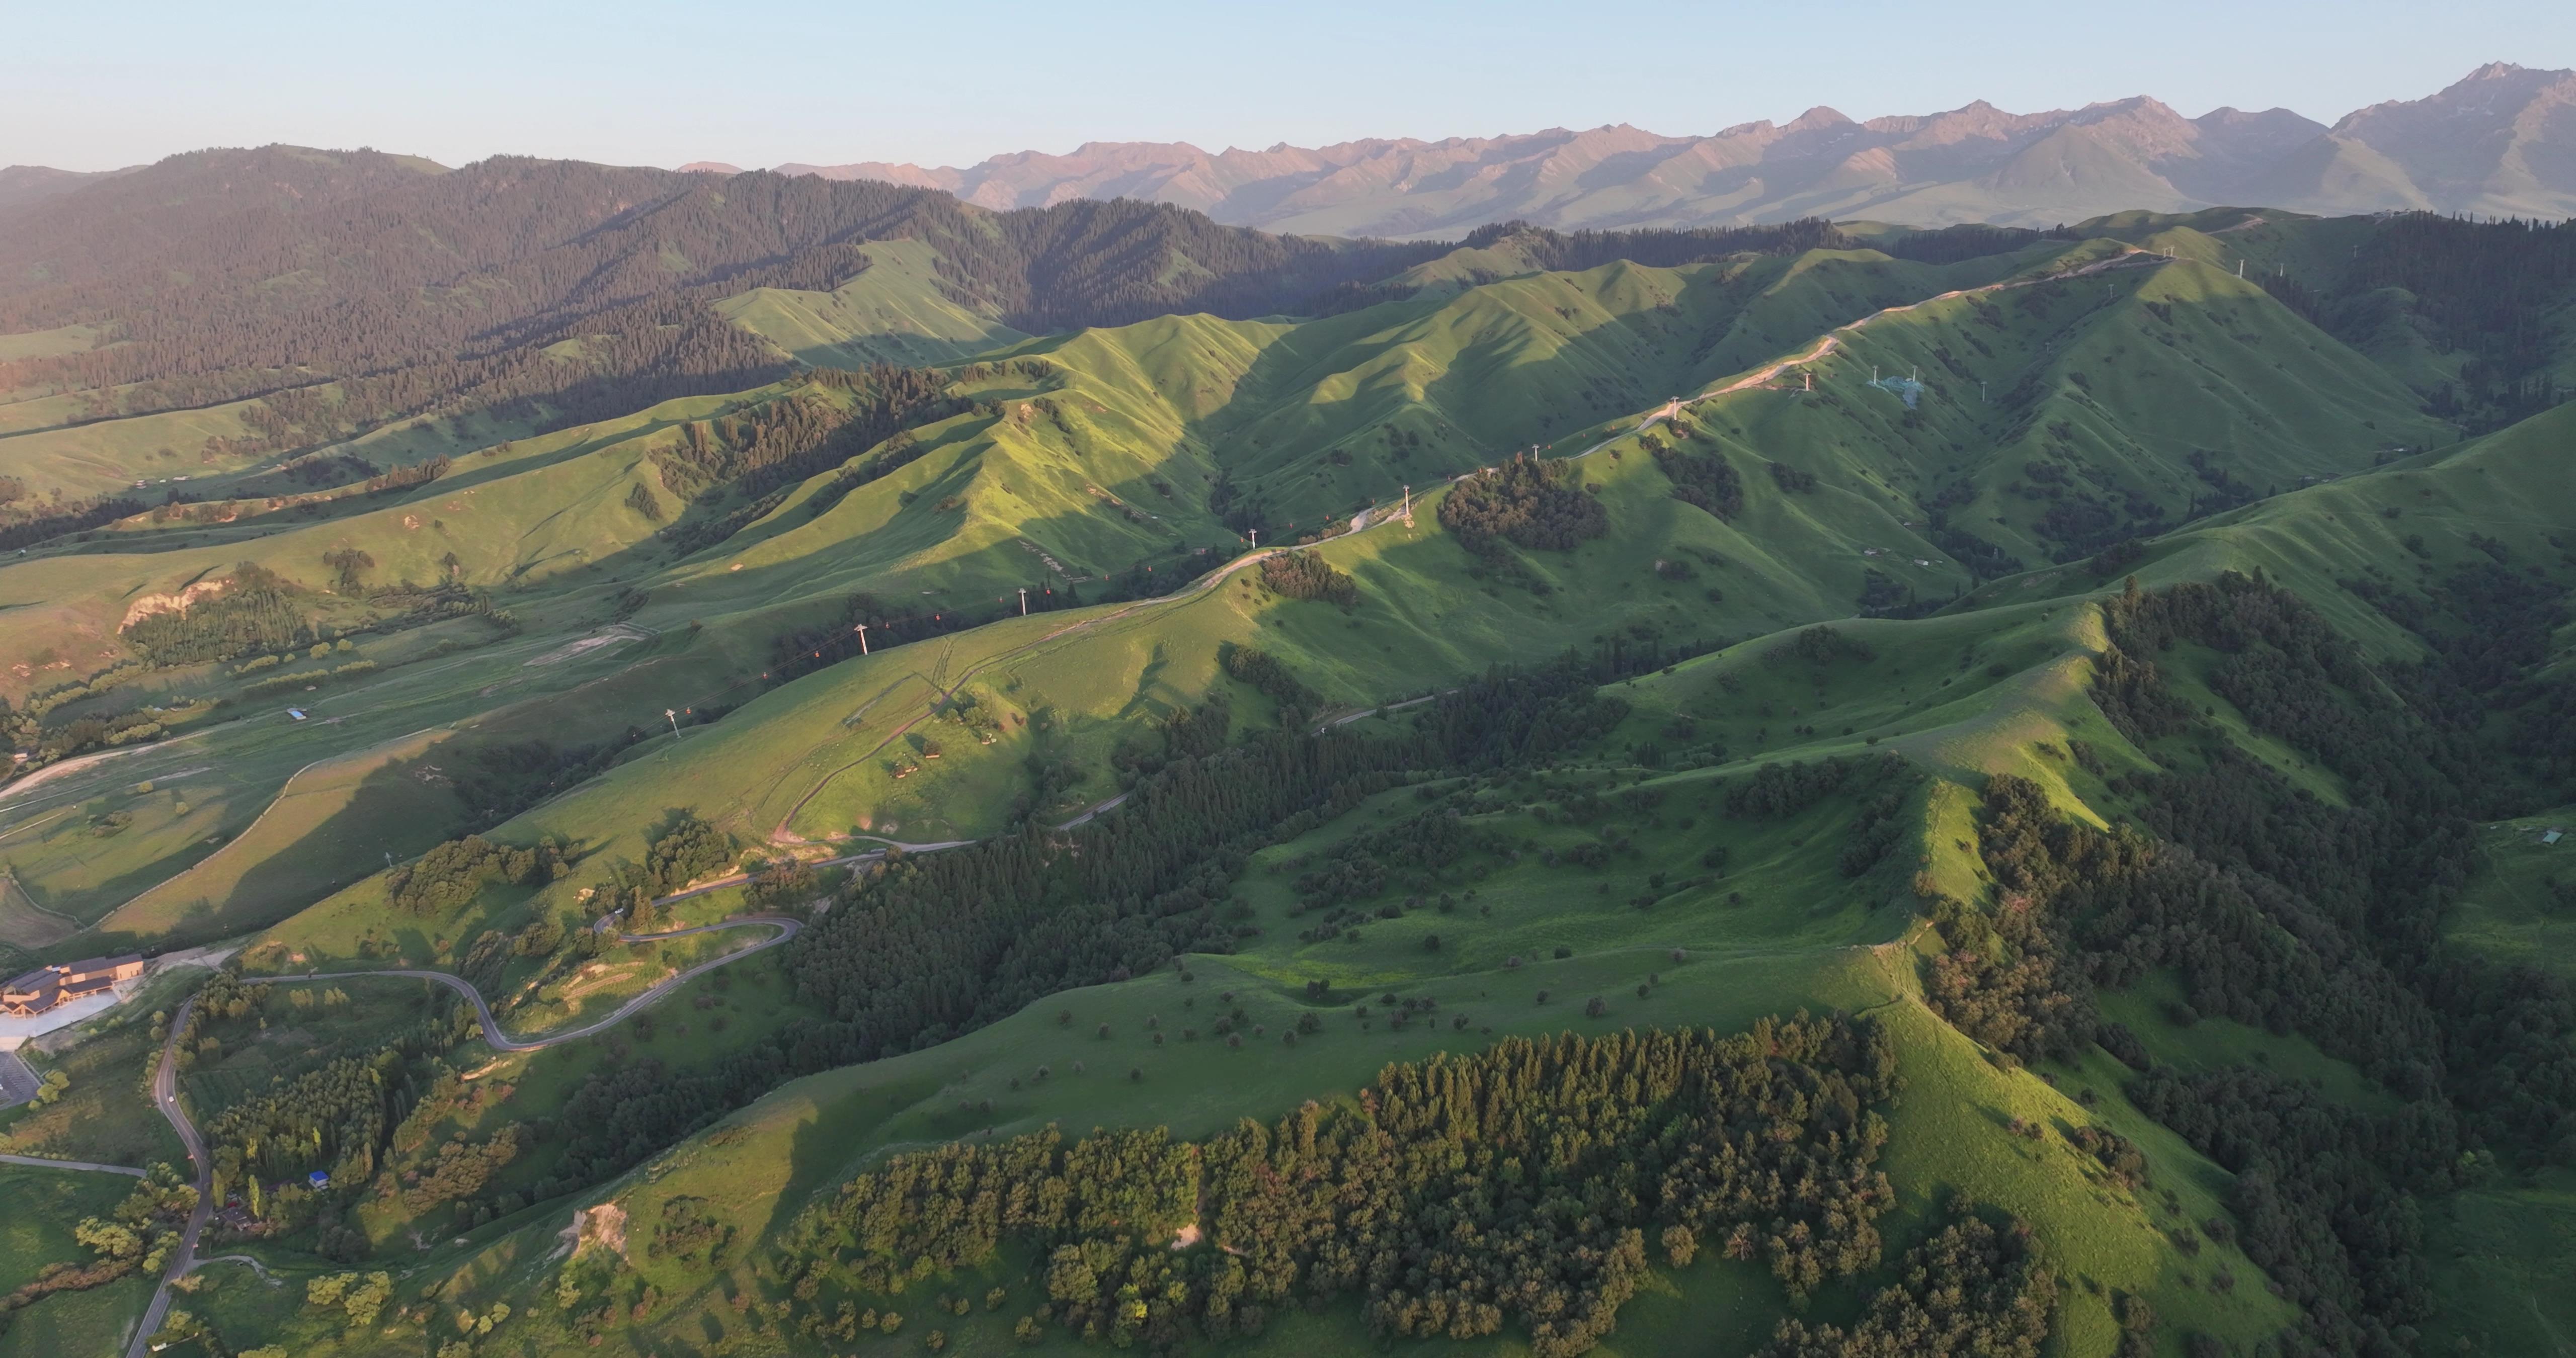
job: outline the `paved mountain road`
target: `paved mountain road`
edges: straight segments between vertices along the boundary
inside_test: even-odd
[[[277,982],[360,979],[387,976],[429,981],[457,991],[474,1006],[484,1041],[497,1050],[514,1053],[543,1049],[599,1033],[629,1017],[695,977],[784,943],[802,930],[801,922],[785,916],[748,915],[704,925],[647,934],[621,935],[622,942],[647,942],[749,926],[763,926],[777,930],[772,937],[701,963],[660,981],[601,1019],[578,1028],[530,1039],[514,1039],[501,1030],[482,995],[471,983],[449,973],[411,969],[353,971],[261,978]],[[196,999],[192,995],[172,1016],[169,1033],[154,1072],[152,1090],[156,1105],[181,1139],[194,1169],[198,1200],[159,1285],[127,1347],[127,1358],[149,1358],[150,1340],[167,1318],[173,1284],[197,1266],[196,1245],[213,1210],[210,1155],[201,1135],[180,1102],[177,1084],[177,1046]],[[124,1167],[30,1161],[39,1164],[140,1174]]]

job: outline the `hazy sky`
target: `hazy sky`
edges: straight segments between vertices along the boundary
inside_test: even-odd
[[[1478,135],[1626,122],[1666,133],[1698,133],[1827,104],[1855,117],[1936,111],[1979,98],[2022,112],[2148,92],[2193,116],[2218,106],[2288,107],[2327,122],[2364,103],[2427,95],[2485,61],[2576,67],[2576,4],[2566,0],[2272,0],[2121,5],[2003,0],[1696,5],[1633,2],[1194,4],[1099,0],[1086,4],[823,3],[782,0],[737,5],[463,0],[433,7],[264,2],[90,5],[11,0],[0,3],[0,161],[100,170],[208,145],[297,144],[410,151],[454,165],[503,151],[634,164],[898,161],[966,163],[1013,149],[1067,150],[1087,140],[1188,140],[1210,149],[1384,136]]]

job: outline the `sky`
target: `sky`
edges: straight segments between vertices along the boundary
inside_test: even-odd
[[[2086,5],[2053,0],[1680,4],[1628,0],[1252,4],[1096,0],[1080,5],[884,3],[465,0],[436,6],[138,0],[116,6],[112,24],[86,5],[0,0],[0,162],[104,170],[210,145],[370,146],[460,164],[501,152],[630,164],[898,161],[960,165],[1014,150],[1066,151],[1088,140],[1185,140],[1211,150],[1398,136],[1437,138],[1628,123],[1669,134],[1700,133],[1827,104],[1854,118],[1937,111],[1982,98],[2016,113],[2150,93],[2190,116],[2221,106],[2290,108],[2326,123],[2369,102],[2425,96],[2488,61],[2576,67],[2576,5],[2564,0],[2290,0]]]

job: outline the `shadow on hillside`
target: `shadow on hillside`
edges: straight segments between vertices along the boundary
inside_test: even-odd
[[[157,952],[206,943],[271,926],[351,884],[415,856],[465,830],[465,813],[452,788],[469,747],[449,740],[411,757],[387,762],[361,777],[353,788],[294,792],[292,785],[253,825],[191,868],[128,902],[80,941],[84,949],[105,954],[148,947]],[[292,827],[304,801],[336,795],[342,799],[328,814],[300,830]]]
[[[1661,306],[1609,311],[1592,292],[1588,324],[1570,324],[1578,313],[1559,305],[1540,313],[1545,294],[1520,279],[1488,286],[1512,291],[1386,305],[1308,326],[1345,326],[1347,335],[1327,331],[1308,344],[1295,333],[1258,354],[1230,400],[1185,424],[1191,438],[1210,449],[1243,498],[1265,503],[1267,527],[1310,530],[1412,485],[1418,491],[1534,443],[1545,444],[1648,410],[1690,383],[1689,373],[1735,330],[1750,297],[1711,272],[1683,276],[1681,295]],[[1387,362],[1398,350],[1441,347],[1440,369],[1422,383],[1422,399],[1408,401]],[[1338,414],[1319,415],[1315,393],[1328,382],[1362,376]],[[1473,318],[1463,342],[1442,346],[1444,313]],[[1554,402],[1534,419],[1509,396],[1549,392]],[[1302,436],[1307,446],[1257,448],[1285,436]]]

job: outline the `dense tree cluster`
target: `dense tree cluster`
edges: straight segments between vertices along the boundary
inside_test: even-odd
[[[1766,467],[1772,479],[1779,488],[1793,494],[1811,493],[1818,488],[1819,480],[1812,472],[1775,461],[1768,461]]]
[[[2026,569],[2025,563],[1996,544],[1965,529],[1949,524],[1945,511],[1932,509],[1927,520],[1927,534],[1935,546],[1967,568],[1976,579],[1983,581],[2017,574]]]
[[[377,1050],[340,1056],[231,1105],[202,1122],[213,1160],[213,1191],[218,1202],[255,1180],[265,1183],[302,1178],[310,1170],[323,1169],[338,1183],[368,1182],[389,1152],[395,1131],[424,1096],[435,1077],[424,1072],[419,1058],[435,1055],[475,1029],[471,1011],[440,993],[428,1016]]]
[[[1997,1224],[1967,1215],[1904,1255],[1894,1281],[1872,1293],[1860,1318],[1847,1331],[1831,1325],[1811,1326],[1797,1319],[1782,1320],[1776,1337],[1756,1358],[2039,1358],[2048,1335],[2058,1292],[2055,1275],[2037,1254],[2027,1226],[2013,1219]]]
[[[0,552],[16,551],[71,534],[85,532],[146,511],[145,503],[128,496],[103,496],[79,500],[47,502],[35,507],[13,503],[0,505]]]
[[[643,732],[631,728],[626,736],[593,746],[567,747],[544,741],[509,742],[475,747],[453,771],[455,796],[471,822],[486,826],[497,825],[549,796],[604,772],[616,755],[643,737]]]
[[[2463,1150],[2452,1120],[2419,1103],[2390,1114],[2367,1113],[2339,1104],[2310,1085],[2258,1069],[2235,1068],[2188,1076],[2160,1067],[2131,1083],[2133,1101],[2238,1177],[2230,1194],[2244,1249],[2305,1310],[2317,1337],[2370,1352],[2401,1352],[2389,1342],[2392,1326],[2417,1323],[2432,1310],[2420,1210],[2410,1193],[2454,1187]]]
[[[1053,991],[1149,970],[1181,950],[1225,950],[1232,935],[1216,914],[1246,850],[1385,786],[1410,751],[1397,743],[1274,731],[1208,757],[1175,761],[1135,786],[1118,812],[1066,833],[1033,827],[1006,839],[890,863],[858,880],[847,901],[808,929],[791,948],[790,965],[801,992],[838,1026],[832,1037],[860,1060],[911,1049],[991,1021]]]
[[[1455,482],[1440,503],[1439,521],[1469,549],[1484,554],[1498,553],[1504,540],[1529,549],[1567,550],[1607,532],[1608,514],[1597,498],[1585,490],[1579,469],[1565,462],[1544,460],[1528,454],[1515,454],[1500,465]]]
[[[674,809],[651,835],[642,864],[624,861],[612,865],[610,878],[595,890],[595,901],[608,910],[624,912],[626,926],[631,932],[649,929],[653,902],[733,863],[736,844],[731,834],[697,816],[692,809]]]
[[[254,654],[303,649],[318,638],[312,620],[293,600],[294,587],[265,568],[246,560],[235,567],[218,593],[196,599],[185,608],[149,613],[125,629],[124,637],[156,666],[173,666],[205,661],[230,661]]]
[[[1164,1347],[1191,1335],[1257,1334],[1276,1307],[1357,1294],[1379,1333],[1469,1339],[1524,1328],[1534,1353],[1555,1358],[1588,1350],[1615,1327],[1617,1309],[1644,1280],[1652,1248],[1686,1262],[1705,1240],[1734,1259],[1763,1261],[1795,1297],[1876,1263],[1881,1246],[1872,1222],[1894,1199],[1874,1164],[1886,1133],[1873,1108],[1894,1093],[1894,1053],[1882,1031],[1862,1020],[1797,1018],[1723,1038],[1702,1030],[1506,1041],[1485,1052],[1389,1068],[1351,1104],[1307,1105],[1270,1127],[1254,1123],[1192,1145],[1157,1131],[1102,1133],[1068,1144],[1054,1132],[906,1155],[855,1179],[797,1220],[785,1249],[809,1332],[825,1324],[831,1293],[893,1294],[936,1273],[981,1262],[1009,1241],[1044,1252],[1048,1301],[1038,1318],[1091,1338]]]
[[[2050,239],[2074,239],[2079,233],[2062,228],[2049,231],[1971,223],[1938,229],[1909,231],[1879,248],[1893,257],[1935,264],[1944,264],[2020,250]]]
[[[1844,661],[1866,664],[1875,659],[1875,652],[1867,643],[1832,626],[1816,626],[1801,629],[1787,641],[1764,651],[1761,658],[1765,666],[1778,667],[1802,664],[1820,671]]]
[[[1510,846],[1497,834],[1468,826],[1461,817],[1445,809],[1407,817],[1390,825],[1367,828],[1340,839],[1309,860],[1297,862],[1293,885],[1299,900],[1292,914],[1321,909],[1346,901],[1369,900],[1398,882],[1418,891],[1437,891],[1439,873],[1474,853],[1506,853]]]
[[[570,870],[563,846],[549,839],[534,846],[515,847],[488,841],[476,834],[438,844],[412,863],[396,869],[387,878],[387,900],[406,913],[428,917],[443,917],[473,900],[487,883],[498,881],[519,885],[537,885],[559,878]]]
[[[1320,704],[1321,698],[1276,657],[1258,648],[1226,642],[1219,645],[1219,666],[1229,678],[1247,685],[1271,700],[1280,712],[1283,725],[1295,726]]]
[[[1358,602],[1358,587],[1351,576],[1335,569],[1314,551],[1280,552],[1263,559],[1260,566],[1262,584],[1273,592],[1292,599],[1322,599],[1349,609]]]
[[[525,1124],[509,1123],[479,1142],[460,1137],[449,1140],[417,1170],[405,1173],[401,1199],[413,1212],[425,1212],[441,1204],[480,1193],[500,1170],[513,1161],[526,1147],[531,1135]]]
[[[1672,484],[1672,497],[1693,505],[1720,519],[1731,519],[1743,509],[1743,482],[1730,460],[1721,452],[1695,453],[1682,446],[1668,446],[1650,433],[1640,438]]]
[[[1729,815],[1748,818],[1785,819],[1796,815],[1850,787],[1911,786],[1914,776],[1902,760],[1890,755],[1828,757],[1817,761],[1765,763],[1747,776],[1730,782],[1723,802]]]

